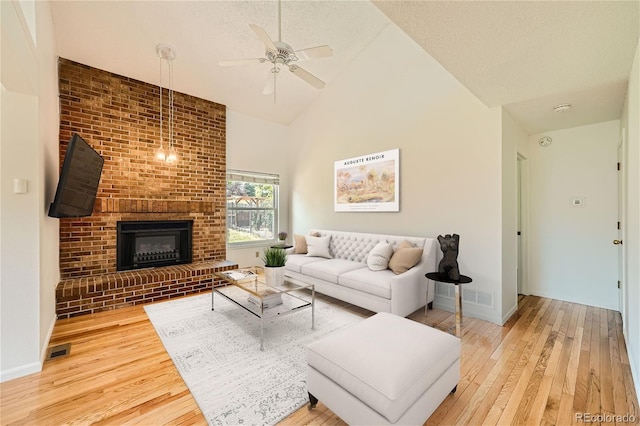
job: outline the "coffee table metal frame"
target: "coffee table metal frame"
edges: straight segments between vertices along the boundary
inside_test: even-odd
[[[238,281],[231,280],[222,273],[216,273],[216,276],[223,279],[228,285],[214,287],[212,291],[212,312],[215,308],[214,295],[219,295],[260,319],[260,350],[264,352],[264,321],[288,315],[306,309],[311,308],[311,329],[315,331],[315,284],[298,284],[286,280],[282,286],[275,287],[267,285],[264,280],[264,275],[258,275],[249,279]],[[283,304],[272,307],[266,309],[262,302],[258,307],[247,300],[252,295],[263,301],[265,293],[280,293],[283,298]],[[310,300],[299,291],[304,289],[311,290]]]

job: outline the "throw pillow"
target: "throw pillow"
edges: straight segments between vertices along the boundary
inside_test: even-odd
[[[329,245],[331,236],[319,237],[310,236],[306,236],[306,240],[308,251],[307,256],[317,257],[332,258],[329,249]]]
[[[398,244],[394,253],[389,262],[389,268],[396,274],[400,274],[410,269],[418,263],[421,259],[423,251],[423,248],[419,247],[414,247],[406,240]]]
[[[385,241],[381,241],[369,252],[367,259],[367,265],[371,271],[379,271],[384,270],[388,268],[389,262],[394,252],[392,246]]]
[[[306,240],[304,235],[300,235],[296,234],[294,236],[295,243],[294,248],[294,254],[307,254],[308,250]]]

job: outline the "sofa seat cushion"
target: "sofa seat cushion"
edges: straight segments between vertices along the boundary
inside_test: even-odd
[[[344,273],[339,278],[338,282],[340,285],[387,299],[391,300],[391,282],[395,275],[391,270],[373,271],[368,268],[363,268]]]
[[[310,257],[303,254],[288,254],[285,266],[285,270],[289,270],[297,273],[301,273],[301,267],[307,264],[317,262],[325,262],[328,260],[323,258],[317,257]]]
[[[324,260],[320,262],[314,262],[301,265],[301,273],[305,275],[324,280],[338,285],[338,277],[343,274],[358,269],[368,269],[366,264],[342,259],[336,259]]]
[[[352,326],[334,333],[308,345],[307,350],[307,361],[309,365],[330,379],[386,418],[392,423],[396,422],[435,381],[461,357],[461,340],[449,334],[417,322],[388,313],[379,313]]]

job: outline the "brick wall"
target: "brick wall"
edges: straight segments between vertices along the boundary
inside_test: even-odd
[[[159,144],[159,87],[63,59],[59,59],[59,81],[61,116],[59,141],[61,166],[72,132],[81,135],[105,160],[93,214],[89,217],[60,219],[60,282],[57,289],[57,313],[61,318],[203,291],[211,286],[213,271],[229,269],[234,266],[224,262],[226,255],[225,193],[226,189],[226,109],[223,105],[179,93],[174,95],[174,137],[178,163],[168,164],[154,158]],[[116,226],[118,220],[193,220],[193,266],[155,268],[157,270],[116,273]],[[163,103],[165,124],[163,136],[167,136],[168,95],[165,89]]]
[[[59,81],[61,113],[60,136],[60,158],[61,164],[73,131],[82,136],[105,160],[94,211],[91,217],[72,219],[60,219],[60,266],[61,280],[112,273],[116,270],[116,223],[120,220],[193,220],[193,262],[224,260],[226,255],[225,191],[226,187],[226,111],[223,105],[179,93],[174,96],[175,114],[174,123],[175,145],[179,158],[176,164],[167,164],[156,159],[154,154],[159,147],[159,90],[156,86],[60,58]],[[168,95],[165,89],[163,107],[168,107]],[[166,108],[164,112],[165,126],[168,112]]]

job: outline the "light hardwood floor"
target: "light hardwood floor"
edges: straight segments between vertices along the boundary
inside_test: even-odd
[[[580,423],[575,413],[634,416],[639,424],[640,413],[622,333],[620,315],[613,311],[549,299],[527,296],[520,299],[518,312],[502,327],[481,320],[464,318],[461,380],[455,394],[450,395],[430,418],[426,425],[480,425],[549,424],[564,425]],[[141,306],[58,321],[50,345],[71,342],[70,355],[46,362],[42,372],[0,384],[0,420],[2,425],[116,424],[173,425],[205,424],[202,414],[161,343]],[[313,411],[302,408],[283,421],[283,425],[333,425],[345,423],[320,403]],[[423,311],[416,312],[410,318],[446,330],[454,321],[453,314],[437,309],[429,312],[425,320]],[[362,314],[371,315],[367,311],[346,307]]]

